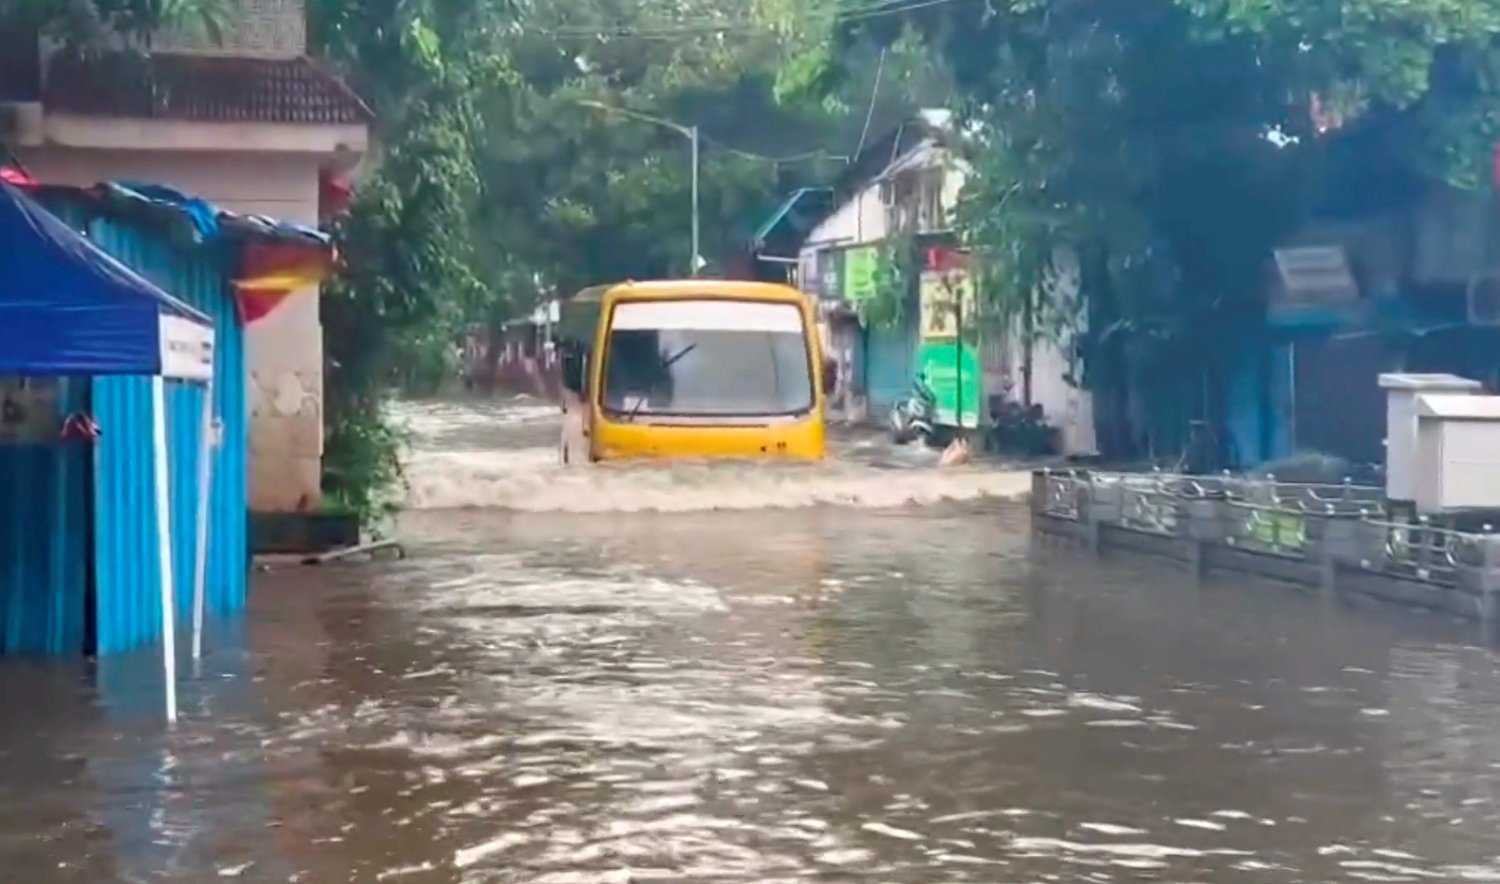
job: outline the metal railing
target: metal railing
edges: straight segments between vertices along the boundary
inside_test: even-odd
[[[1277,481],[1273,476],[1253,483],[1266,489],[1268,502],[1282,508],[1312,514],[1332,516],[1358,516],[1377,517],[1386,514],[1384,490],[1377,486],[1356,485],[1347,480],[1342,483],[1289,483]]]
[[[1366,559],[1360,563],[1365,568],[1445,586],[1454,585],[1460,567],[1481,567],[1484,561],[1482,547],[1489,535],[1435,525],[1425,516],[1412,523],[1365,519],[1362,524],[1373,530],[1383,532],[1383,543],[1377,552],[1378,559]]]
[[[1227,502],[1229,517],[1224,541],[1231,546],[1295,558],[1307,558],[1309,542],[1307,515],[1304,511],[1283,505],[1266,505],[1237,500]]]
[[[1081,517],[1081,504],[1092,487],[1087,477],[1073,472],[1053,472],[1049,470],[1044,473],[1044,497],[1042,503],[1042,511],[1048,516],[1077,522]]]
[[[1421,516],[1409,521],[1396,518],[1380,487],[1341,483],[1295,483],[1230,475],[1192,476],[1158,471],[1131,473],[1080,470],[1046,472],[1041,513],[1051,517],[1073,521],[1096,520],[1134,531],[1169,537],[1219,538],[1231,547],[1301,560],[1330,557],[1365,570],[1448,588],[1467,580],[1466,572],[1494,569],[1500,538],[1495,525],[1473,526]],[[1216,519],[1218,524],[1190,524],[1189,519]]]
[[[1158,486],[1137,486],[1127,485],[1121,488],[1121,523],[1125,527],[1140,531],[1162,535],[1177,536],[1182,519],[1182,498],[1171,491],[1164,491]]]

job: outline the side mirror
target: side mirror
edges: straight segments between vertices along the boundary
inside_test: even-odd
[[[823,362],[823,387],[825,396],[830,398],[836,396],[838,392],[838,361],[826,357]]]
[[[569,348],[564,354],[562,360],[562,381],[565,388],[580,397],[584,394],[586,370],[586,357],[582,352],[574,348]]]

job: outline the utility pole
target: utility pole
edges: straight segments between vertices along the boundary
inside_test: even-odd
[[[700,147],[699,126],[690,126],[691,153],[692,249],[690,276],[696,279],[699,275],[701,258],[700,253],[699,177],[700,161]]]
[[[700,248],[700,219],[699,196],[700,161],[700,134],[698,125],[687,126],[662,118],[592,100],[579,100],[577,104],[656,125],[673,131],[688,139],[691,145],[691,239],[690,276],[695,278],[699,275],[701,259]]]

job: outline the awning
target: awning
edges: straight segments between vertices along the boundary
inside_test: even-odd
[[[788,244],[799,244],[809,231],[833,209],[833,190],[827,187],[800,188],[785,199],[755,233],[752,246],[757,252],[763,249],[778,232],[783,233]]]
[[[211,374],[213,359],[213,330],[208,318],[168,294],[91,243],[10,184],[0,182],[0,255],[7,256],[0,264],[0,375],[86,375],[119,374],[156,375],[203,380]]]

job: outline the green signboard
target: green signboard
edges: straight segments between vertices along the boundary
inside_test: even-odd
[[[959,425],[955,416],[961,387],[963,420],[962,427],[973,428],[979,427],[982,376],[978,354],[975,347],[964,343],[960,352],[956,339],[928,341],[922,344],[918,354],[918,368],[937,397],[937,421],[946,426]]]
[[[876,271],[878,260],[878,253],[876,247],[859,247],[845,250],[844,283],[844,293],[847,300],[854,302],[868,300],[874,296],[876,289]]]

